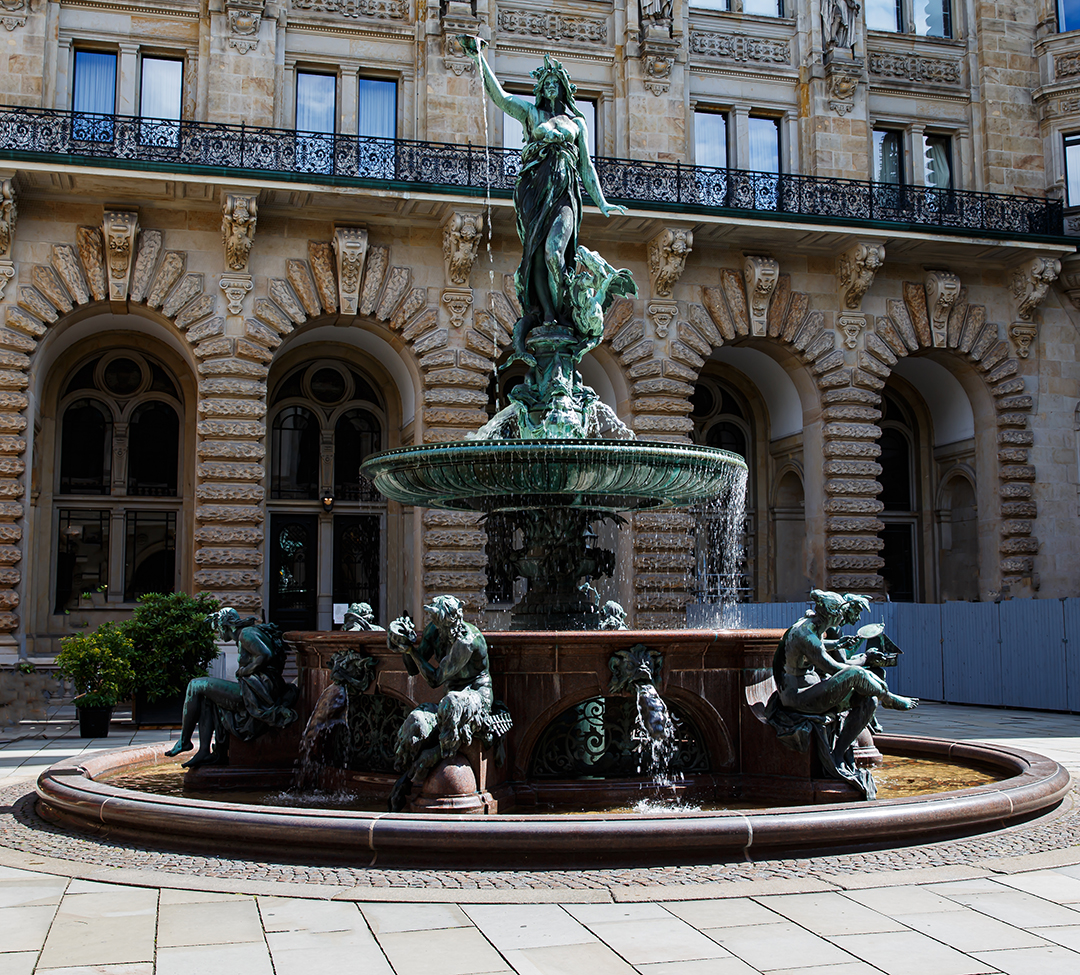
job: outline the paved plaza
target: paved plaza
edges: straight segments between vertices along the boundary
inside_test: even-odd
[[[482,975],[492,973],[595,975],[783,975],[873,975],[1077,974],[1080,970],[1080,809],[1075,791],[1052,816],[990,835],[905,849],[783,860],[654,869],[514,872],[448,871],[443,873],[262,863],[121,847],[94,838],[64,834],[38,819],[28,796],[37,773],[57,761],[108,748],[164,740],[170,733],[114,730],[108,740],[82,741],[73,730],[69,712],[59,710],[47,721],[0,735],[0,974],[5,975],[108,973],[112,975],[197,975],[222,971],[274,975],[327,971],[368,975]],[[1080,774],[1080,716],[927,704],[913,715],[887,716],[887,730],[1000,743],[1042,752]]]

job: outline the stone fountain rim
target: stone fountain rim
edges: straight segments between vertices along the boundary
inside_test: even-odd
[[[879,735],[875,739],[882,751],[982,763],[1013,774],[1005,780],[963,790],[871,802],[671,814],[553,815],[468,815],[398,814],[260,806],[158,795],[107,785],[96,776],[162,763],[170,742],[114,750],[79,762],[76,758],[50,767],[40,775],[35,786],[46,817],[98,832],[104,830],[154,845],[166,832],[181,844],[241,847],[251,852],[284,851],[338,861],[370,860],[386,866],[485,865],[494,868],[595,865],[606,862],[633,862],[626,852],[639,840],[639,863],[714,862],[716,857],[756,851],[829,848],[868,845],[902,845],[992,829],[1045,812],[1058,805],[1070,788],[1070,774],[1057,762],[1035,753],[1003,746],[915,736]]]

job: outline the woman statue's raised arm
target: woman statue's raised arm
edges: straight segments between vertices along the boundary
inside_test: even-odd
[[[505,91],[481,52],[485,43],[482,39],[469,35],[458,35],[457,39],[468,57],[477,64],[486,89],[496,106],[502,111],[527,127],[530,112],[532,105],[523,99]]]

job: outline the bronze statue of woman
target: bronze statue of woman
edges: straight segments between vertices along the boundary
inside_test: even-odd
[[[522,152],[522,165],[514,196],[518,234],[523,246],[522,259],[514,279],[523,314],[516,336],[519,356],[523,334],[538,325],[557,325],[578,332],[582,327],[574,313],[575,270],[579,259],[577,239],[582,215],[582,186],[605,216],[626,211],[623,207],[610,205],[605,198],[588,149],[588,130],[583,116],[575,102],[576,89],[562,63],[545,55],[543,65],[533,71],[535,104],[505,91],[482,54],[480,39],[464,35],[458,39],[479,69],[487,92],[499,108],[522,125],[526,142]]]

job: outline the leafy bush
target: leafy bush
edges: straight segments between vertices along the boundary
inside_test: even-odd
[[[91,633],[63,638],[56,662],[61,673],[73,682],[79,695],[75,700],[76,707],[93,707],[114,706],[118,700],[130,694],[135,677],[129,658],[133,649],[131,641],[117,624],[107,622]]]
[[[218,608],[218,601],[206,594],[194,596],[183,593],[151,593],[141,597],[132,617],[121,625],[124,633],[134,645],[129,658],[135,673],[135,691],[145,693],[149,702],[183,695],[190,680],[205,675],[209,664],[218,654],[212,630],[205,617]]]

